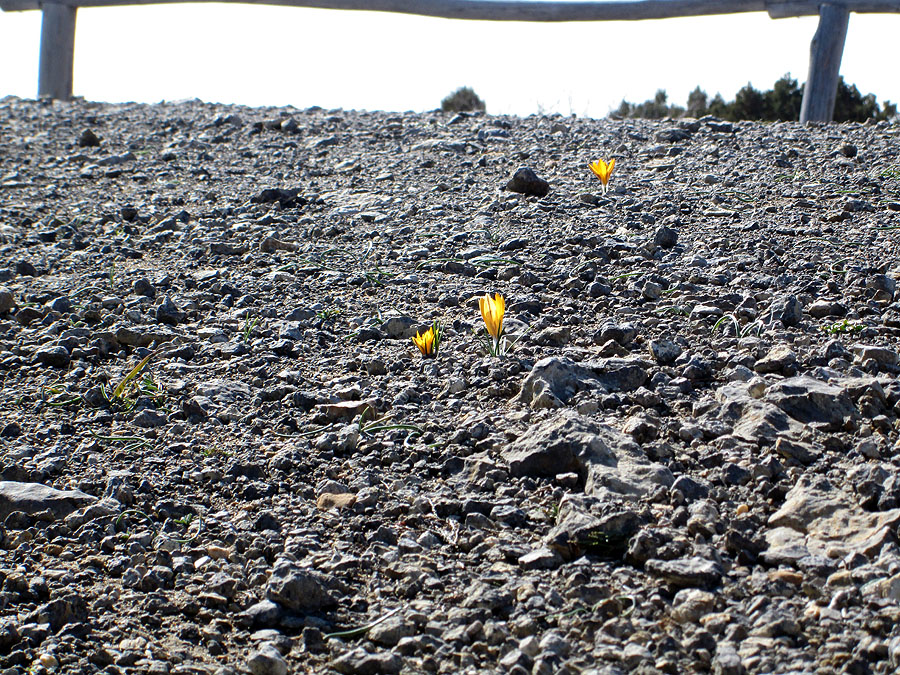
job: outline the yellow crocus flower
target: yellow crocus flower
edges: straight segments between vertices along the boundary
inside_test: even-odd
[[[499,294],[495,294],[493,298],[488,294],[479,299],[480,310],[488,332],[494,341],[496,346],[499,342],[502,333],[502,326],[505,308],[505,299]]]
[[[615,159],[611,159],[608,165],[603,159],[599,159],[594,162],[589,163],[589,167],[594,174],[601,180],[603,194],[607,193],[609,180],[613,172],[615,165]]]
[[[411,339],[419,349],[425,358],[432,358],[436,356],[435,345],[435,330],[433,325],[421,336],[417,330],[416,336]]]

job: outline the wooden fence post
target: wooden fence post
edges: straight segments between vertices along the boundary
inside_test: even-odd
[[[824,4],[820,6],[818,27],[811,44],[809,69],[801,106],[800,122],[829,122],[833,119],[841,59],[849,23],[849,11],[844,5]]]
[[[74,46],[76,15],[76,7],[48,2],[42,5],[42,23],[39,68],[38,96],[64,100],[71,99],[73,82]]]

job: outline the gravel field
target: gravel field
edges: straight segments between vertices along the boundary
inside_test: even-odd
[[[900,297],[900,126],[729,123],[717,119],[652,121],[240,107],[190,101],[152,105],[33,101],[6,97],[0,108],[0,674],[401,673],[619,674],[892,673],[900,669]],[[492,357],[478,304],[487,292],[505,297],[505,354]],[[437,320],[444,326],[437,358],[423,358],[411,339]],[[598,158],[617,160],[607,194],[587,166]]]

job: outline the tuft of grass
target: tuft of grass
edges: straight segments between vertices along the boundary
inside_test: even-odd
[[[123,400],[126,389],[129,383],[137,377],[153,356],[154,354],[151,352],[138,363],[113,390],[112,397],[113,400]]]
[[[714,325],[710,332],[712,335],[721,328],[724,332],[724,326],[729,325],[729,321],[734,330],[734,335],[739,338],[745,337],[755,331],[758,336],[764,326],[760,320],[752,322],[741,328],[740,323],[734,314],[729,313],[722,316]]]
[[[326,322],[332,320],[336,318],[343,312],[338,308],[330,308],[324,309],[316,313],[316,315],[321,322]]]
[[[110,443],[127,443],[121,450],[128,451],[151,444],[150,440],[137,436],[113,435],[101,435],[91,431],[91,435],[95,438],[102,441]]]
[[[379,420],[374,419],[368,423],[365,423],[366,416],[370,414],[374,415],[371,408],[367,407],[361,415],[358,422],[358,426],[360,434],[365,436],[369,436],[377,432],[393,430],[406,430],[410,431],[414,434],[420,435],[424,434],[424,430],[418,425],[397,423],[391,424],[386,424],[392,416],[385,416]]]
[[[203,528],[203,523],[202,519],[191,514],[179,519],[168,519],[161,525],[157,525],[156,521],[148,514],[138,509],[127,509],[120,514],[114,522],[114,528],[118,531],[122,524],[123,520],[129,516],[138,516],[143,520],[147,522],[150,529],[154,531],[153,538],[154,540],[162,534],[167,521],[178,524],[184,527],[187,535],[189,529],[196,520],[197,526],[197,530],[189,537],[170,539],[178,544],[190,544],[198,537]],[[130,537],[130,533],[127,529],[120,535],[126,538]]]
[[[232,453],[224,447],[219,445],[204,448],[199,452],[205,457],[229,457]]]
[[[79,394],[73,394],[69,392],[67,387],[63,385],[60,379],[57,379],[51,383],[42,385],[40,391],[40,398],[48,405],[54,407],[62,407],[82,403],[84,398]],[[19,401],[23,400],[23,397],[18,397],[17,406]]]
[[[858,322],[851,323],[848,319],[844,319],[841,321],[821,326],[820,330],[831,335],[842,334],[849,334],[858,333],[864,330],[865,326]]]
[[[169,395],[157,382],[149,371],[140,377],[145,368],[155,353],[151,352],[138,363],[122,380],[113,390],[111,394],[103,387],[104,396],[111,405],[121,407],[128,411],[133,408],[140,396],[149,397],[158,408],[163,407]]]
[[[711,333],[715,333],[720,327],[726,326],[729,319],[734,329],[734,333],[737,337],[741,335],[741,328],[739,323],[734,314],[724,314],[715,324],[712,329]]]
[[[626,272],[610,278],[610,282],[626,279],[633,277],[640,276],[648,273],[644,271],[633,271],[631,272]]]
[[[400,607],[388,612],[377,619],[369,623],[359,627],[351,629],[324,634],[323,639],[329,639],[333,638],[344,639],[350,639],[363,636],[371,629],[401,611],[402,607]]]
[[[247,316],[245,320],[244,326],[242,332],[242,339],[245,344],[249,342],[253,332],[259,322],[259,318]]]
[[[485,330],[485,335],[481,337],[482,348],[484,353],[493,357],[503,357],[513,352],[518,343],[530,332],[534,324],[532,323],[527,326],[511,341],[506,337],[505,333],[501,336],[500,340],[495,343],[491,336]]]

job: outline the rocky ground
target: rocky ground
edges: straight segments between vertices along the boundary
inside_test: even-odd
[[[4,673],[563,673],[890,673],[900,666],[900,383],[897,379],[900,306],[895,297],[900,233],[900,128],[896,125],[729,124],[711,118],[657,122],[248,108],[189,102],[153,105],[40,102],[0,99],[0,605],[0,669]],[[487,356],[477,299],[488,291],[506,296],[507,355]],[[446,327],[437,359],[423,359],[409,338],[437,319]],[[618,160],[607,196],[586,166],[599,156]]]

